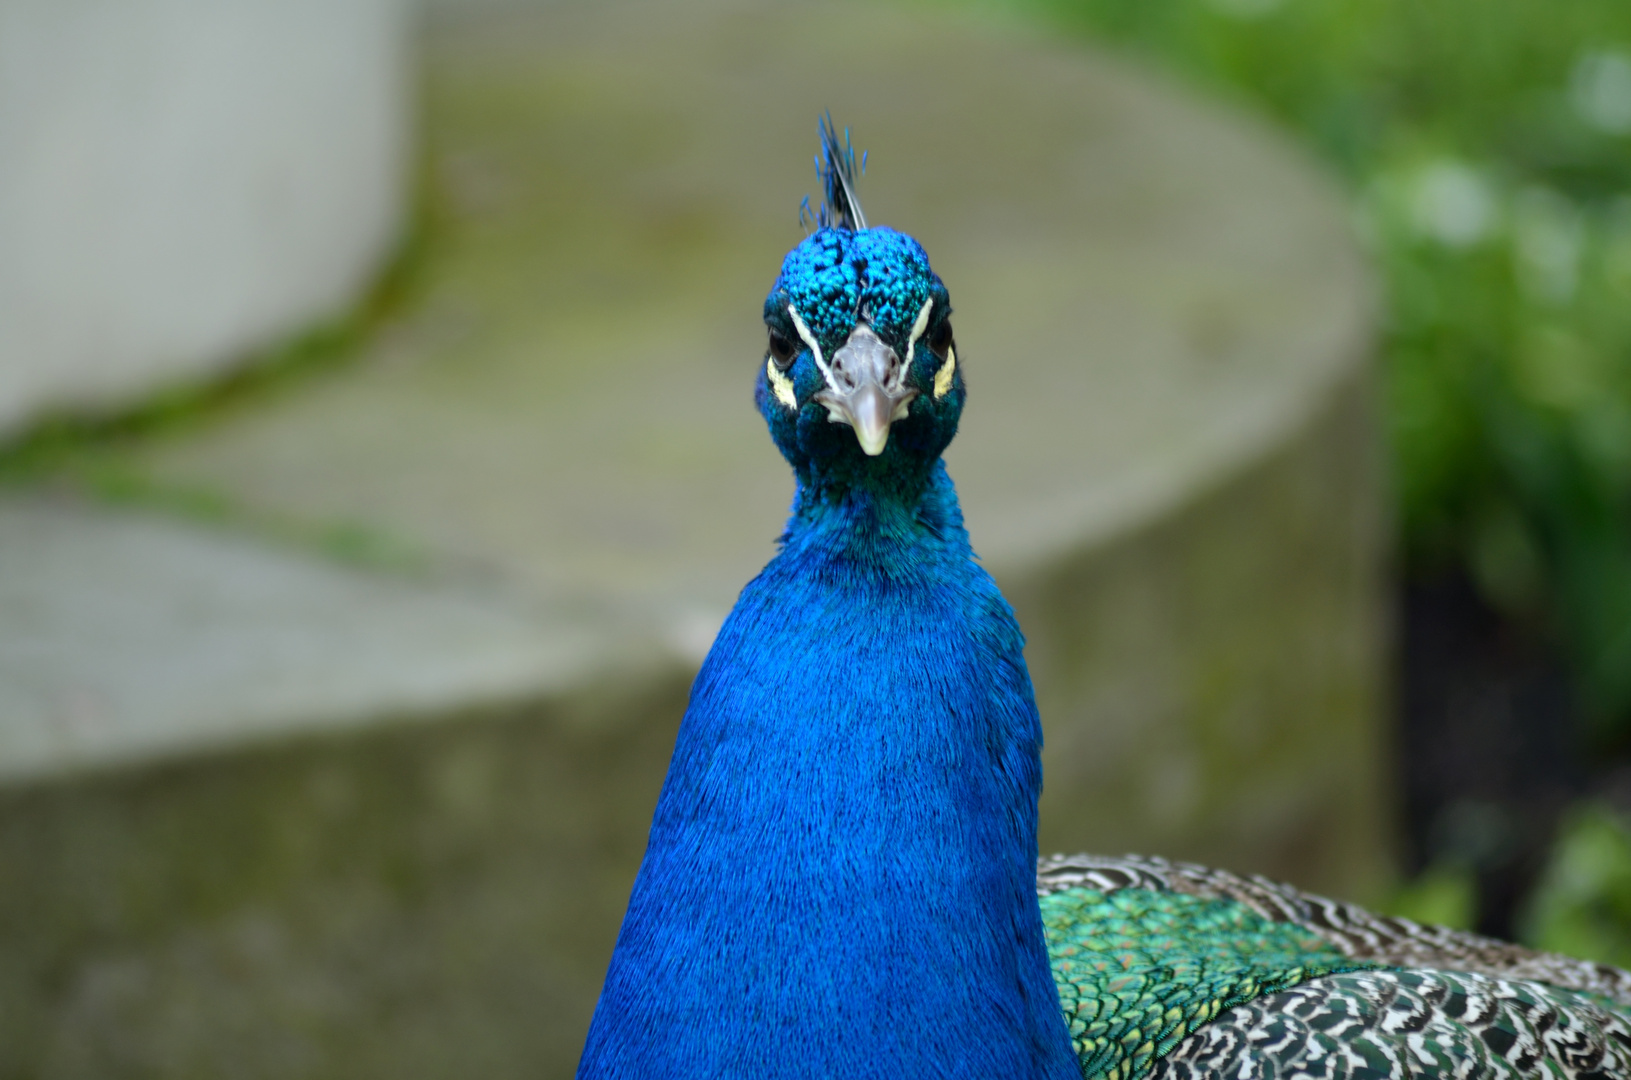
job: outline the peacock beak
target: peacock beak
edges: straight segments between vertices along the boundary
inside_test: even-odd
[[[908,408],[917,391],[904,385],[905,371],[897,353],[879,338],[867,323],[861,321],[852,331],[845,344],[834,353],[828,374],[828,387],[815,395],[815,399],[827,406],[830,421],[852,425],[864,454],[875,457],[885,449],[891,423],[907,416]]]

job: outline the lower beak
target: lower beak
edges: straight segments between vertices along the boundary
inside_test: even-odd
[[[869,456],[877,456],[886,448],[891,422],[905,416],[914,391],[906,391],[904,397],[892,395],[878,382],[868,382],[853,392],[842,407],[845,417],[854,429],[863,452]]]

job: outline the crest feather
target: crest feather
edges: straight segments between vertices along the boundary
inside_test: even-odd
[[[815,158],[816,171],[823,190],[823,202],[818,211],[812,213],[807,196],[800,209],[800,222],[808,228],[812,219],[817,228],[837,228],[853,231],[865,230],[868,226],[855,190],[857,177],[865,172],[866,156],[863,152],[857,169],[856,154],[846,127],[841,144],[829,111],[817,121],[822,148]]]

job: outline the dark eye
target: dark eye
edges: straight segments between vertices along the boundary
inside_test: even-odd
[[[943,359],[953,344],[954,339],[952,326],[949,318],[945,318],[931,331],[928,340],[928,346],[935,355]]]
[[[769,330],[768,353],[779,370],[785,371],[790,367],[797,354],[797,350],[792,341],[773,328]]]

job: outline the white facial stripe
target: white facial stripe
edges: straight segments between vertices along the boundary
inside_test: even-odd
[[[952,387],[956,364],[955,347],[948,345],[945,362],[937,372],[934,381],[933,394],[936,399],[943,397]]]
[[[908,343],[908,350],[905,360],[905,365],[909,368],[913,360],[916,342],[926,331],[933,304],[932,296],[923,305],[915,321]]]
[[[777,399],[790,409],[797,411],[798,405],[793,384],[788,378],[776,369],[774,361],[767,357],[766,364],[766,371],[768,380]]]
[[[819,344],[793,305],[789,303],[787,308],[799,336],[811,350],[815,362],[829,388],[834,387],[832,377],[821,351]]]

